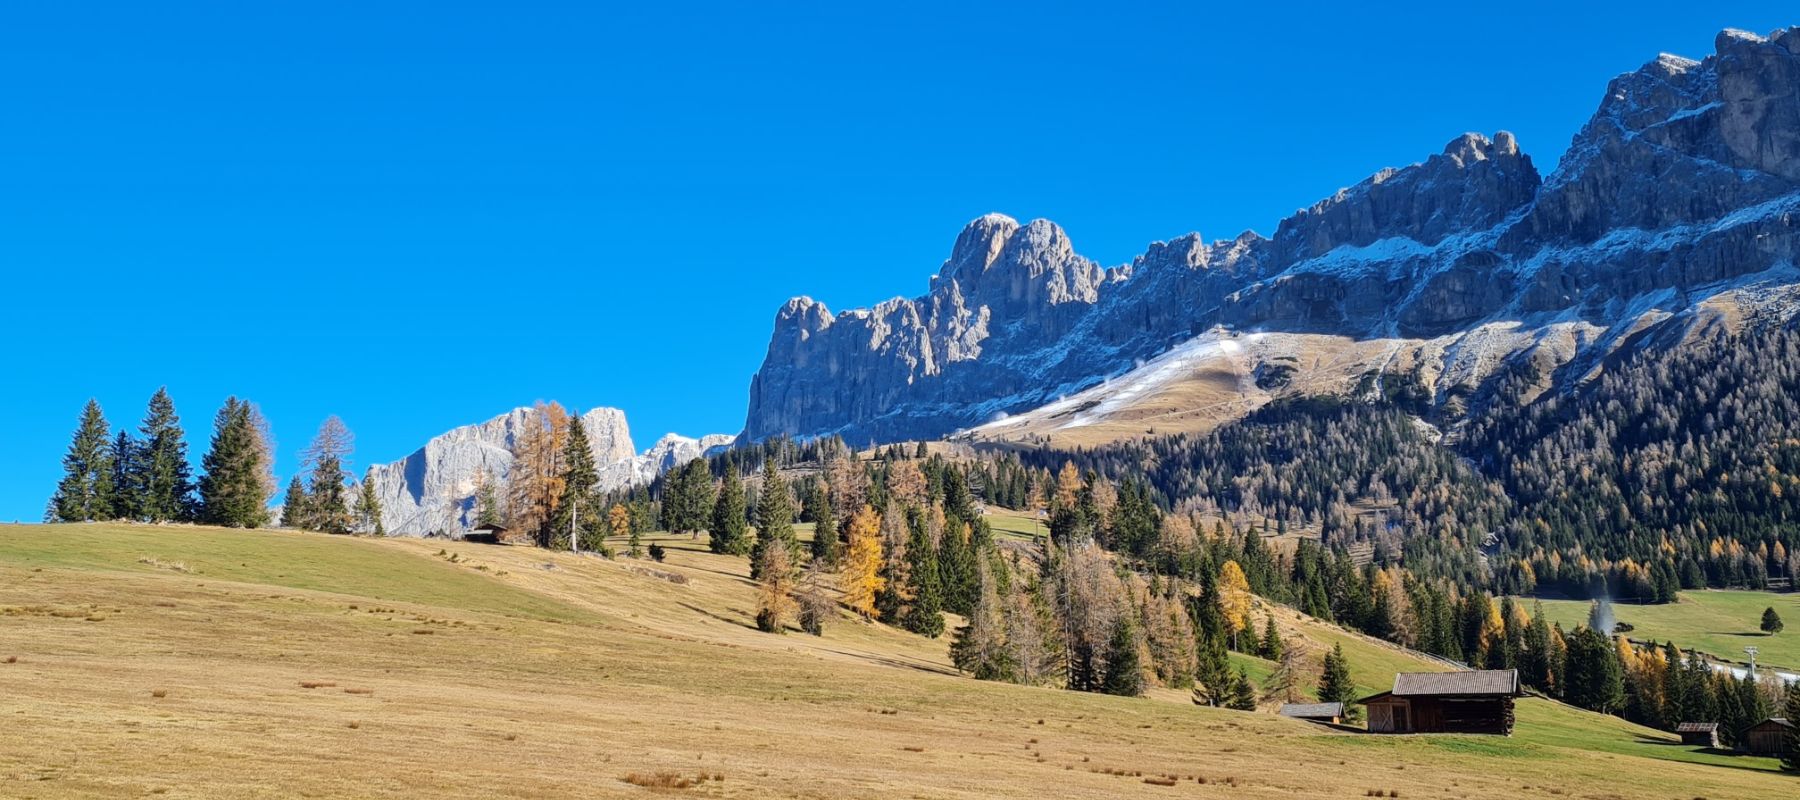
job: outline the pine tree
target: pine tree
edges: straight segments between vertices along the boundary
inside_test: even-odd
[[[1230,709],[1244,711],[1255,711],[1257,704],[1257,698],[1255,686],[1249,679],[1244,668],[1240,666],[1232,690],[1230,698],[1225,705]]]
[[[723,480],[710,514],[709,535],[711,553],[745,556],[750,551],[745,493],[735,464],[727,463]]]
[[[910,536],[906,548],[910,601],[902,617],[902,626],[911,632],[933,638],[942,634],[944,627],[942,608],[942,590],[936,552],[931,544],[923,512],[915,507],[909,515]]]
[[[822,479],[814,482],[803,504],[802,518],[815,524],[811,544],[811,555],[813,559],[834,565],[839,556],[838,527],[835,513],[829,498],[829,488]]]
[[[381,536],[385,535],[382,506],[375,487],[374,474],[372,468],[360,483],[358,496],[355,510],[358,528],[360,532]]]
[[[1341,644],[1335,644],[1332,651],[1326,655],[1317,694],[1320,701],[1326,703],[1343,703],[1345,717],[1350,719],[1354,710],[1353,704],[1356,699],[1356,688],[1350,676],[1348,661],[1343,652]]]
[[[1145,683],[1136,627],[1129,614],[1123,614],[1115,624],[1107,649],[1104,674],[1099,687],[1100,691],[1107,694],[1136,697],[1143,695]]]
[[[478,527],[499,526],[504,525],[504,517],[499,506],[499,494],[491,474],[483,471],[476,493],[476,523]]]
[[[553,548],[566,547],[573,551],[588,550],[611,556],[605,542],[607,529],[600,498],[597,493],[598,476],[585,426],[577,420],[570,424],[563,443],[558,480],[560,491],[548,528],[546,546]]]
[[[1763,612],[1760,623],[1760,630],[1767,634],[1772,635],[1782,632],[1785,625],[1773,607],[1769,607]]]
[[[1622,667],[1609,637],[1590,628],[1583,627],[1576,630],[1568,641],[1566,676],[1564,686],[1564,699],[1574,705],[1609,714],[1622,706],[1624,699]]]
[[[200,520],[209,524],[231,527],[255,528],[268,523],[267,494],[264,484],[264,448],[254,422],[251,404],[230,396],[214,418],[214,430],[209,449],[202,459],[203,474],[198,484]]]
[[[758,611],[756,619],[758,629],[765,632],[778,634],[785,632],[785,621],[794,604],[791,595],[793,587],[792,573],[793,565],[785,542],[779,538],[771,538],[758,555],[759,592]]]
[[[90,399],[85,407],[63,462],[65,474],[49,503],[45,520],[49,522],[84,522],[105,519],[111,511],[112,493],[112,472],[109,428],[97,400]]]
[[[980,569],[979,577],[980,587],[977,600],[964,625],[957,630],[950,649],[952,660],[959,670],[969,673],[978,680],[1014,681],[1016,673],[1011,653],[1006,645],[1006,623],[1003,606],[990,568],[984,564]]]
[[[956,614],[966,616],[971,612],[979,591],[976,557],[965,535],[967,527],[959,518],[952,516],[947,521],[941,539],[938,563],[945,609]]]
[[[1785,747],[1781,759],[1783,771],[1800,772],[1800,682],[1787,683],[1782,707],[1783,716],[1790,724],[1784,734]]]
[[[143,493],[139,484],[141,448],[125,427],[119,427],[109,448],[109,457],[111,464],[110,486],[111,494],[107,504],[109,518],[136,520],[142,518]]]
[[[845,604],[866,620],[877,618],[876,597],[884,587],[881,569],[884,562],[880,535],[880,519],[871,507],[864,505],[849,521],[849,545],[843,567],[842,582]]]
[[[305,486],[302,477],[297,474],[291,478],[286,490],[282,507],[281,526],[292,529],[305,529],[310,526],[312,518]]]
[[[309,476],[305,521],[302,527],[327,533],[342,534],[351,532],[352,520],[345,486],[348,476],[346,460],[353,448],[353,436],[340,419],[333,414],[322,423],[310,446],[302,452],[303,463]]]
[[[142,443],[140,457],[137,462],[137,486],[142,494],[141,514],[146,521],[155,522],[176,521],[190,519],[194,513],[193,486],[184,433],[172,401],[165,388],[159,388],[149,401],[146,415],[139,429]]]
[[[756,536],[752,551],[753,574],[764,563],[762,553],[772,541],[781,541],[784,553],[795,554],[799,552],[797,539],[794,531],[793,510],[786,483],[782,478],[773,459],[765,459],[762,486],[756,510]],[[752,574],[753,579],[760,576]]]
[[[1281,661],[1283,656],[1284,644],[1277,629],[1272,615],[1266,617],[1264,630],[1259,647],[1259,653],[1263,658],[1274,661]]]

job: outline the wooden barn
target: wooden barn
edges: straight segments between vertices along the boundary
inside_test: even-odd
[[[505,526],[495,524],[477,526],[469,530],[461,539],[466,542],[490,544],[498,544],[502,542],[508,530]]]
[[[1720,748],[1720,743],[1718,732],[1719,727],[1718,723],[1689,722],[1678,723],[1676,730],[1683,744],[1714,748]]]
[[[1343,716],[1343,704],[1336,702],[1330,703],[1288,703],[1281,706],[1278,713],[1282,716],[1314,722],[1329,724],[1336,724],[1340,722]]]
[[[1787,734],[1794,729],[1796,723],[1780,717],[1773,717],[1762,721],[1746,729],[1742,738],[1743,749],[1750,753],[1762,755],[1780,755],[1787,749]]]
[[[1521,695],[1517,670],[1482,670],[1438,673],[1399,673],[1392,690],[1360,700],[1368,709],[1368,731],[1378,733],[1473,733],[1510,735],[1514,724],[1514,698]]]

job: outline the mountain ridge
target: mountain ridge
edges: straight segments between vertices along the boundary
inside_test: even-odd
[[[1550,175],[1542,176],[1511,134],[1463,134],[1419,164],[1379,172],[1283,219],[1269,238],[1250,233],[1206,245],[1196,233],[1153,244],[1129,264],[1108,269],[1076,253],[1065,231],[1051,222],[988,214],[966,225],[924,295],[836,313],[809,298],[794,298],[778,311],[766,358],[752,382],[744,436],[840,434],[853,441],[936,437],[1041,406],[1120,375],[1210,330],[1404,340],[1404,347],[1437,353],[1425,374],[1459,376],[1454,386],[1427,381],[1437,401],[1480,390],[1495,365],[1516,357],[1535,358],[1565,382],[1652,324],[1689,318],[1722,292],[1747,290],[1776,305],[1787,304],[1800,199],[1800,27],[1763,36],[1727,30],[1715,38],[1715,53],[1699,60],[1663,55],[1610,81],[1600,104]],[[1520,332],[1503,360],[1483,356],[1483,370],[1455,363],[1458,342],[1510,323]]]

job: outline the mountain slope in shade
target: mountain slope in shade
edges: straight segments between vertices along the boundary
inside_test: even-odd
[[[994,213],[966,226],[925,295],[835,314],[808,298],[794,298],[779,311],[765,361],[753,380],[745,429],[748,438],[838,433],[855,442],[933,437],[1053,403],[1128,373],[1198,336],[1263,335],[1254,361],[1231,362],[1243,406],[1257,402],[1257,374],[1289,371],[1288,380],[1360,383],[1361,374],[1408,370],[1436,408],[1456,410],[1506,363],[1529,358],[1552,384],[1580,380],[1607,355],[1654,332],[1665,342],[1699,320],[1741,321],[1747,314],[1789,314],[1795,284],[1796,216],[1800,206],[1800,27],[1762,36],[1726,30],[1703,61],[1664,55],[1616,79],[1553,173],[1544,178],[1510,134],[1463,135],[1420,164],[1382,171],[1282,221],[1271,238],[1251,233],[1207,244],[1196,234],[1154,244],[1131,264],[1107,269],[1077,254],[1063,230],[1044,219],[1023,224]],[[1310,357],[1344,362],[1316,375],[1304,368]],[[1235,394],[1221,383],[1215,405]]]
[[[512,448],[534,411],[524,406],[481,423],[460,427],[435,437],[405,459],[371,468],[366,479],[373,481],[382,506],[383,526],[393,536],[464,532],[475,523],[476,496],[483,481],[494,480],[498,497],[505,498],[505,486],[513,461]],[[636,453],[624,412],[617,409],[597,408],[580,415],[600,476],[600,490],[611,491],[649,483],[665,469],[735,440],[729,435],[711,435],[695,439],[669,433],[643,454]]]

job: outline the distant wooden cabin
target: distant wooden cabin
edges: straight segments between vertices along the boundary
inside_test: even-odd
[[[1796,723],[1781,717],[1774,717],[1764,720],[1746,729],[1742,738],[1743,749],[1750,753],[1762,755],[1780,755],[1787,750],[1787,734],[1794,729]]]
[[[505,526],[494,524],[479,525],[469,530],[463,537],[463,541],[475,543],[498,544],[502,542],[508,530]]]
[[[1720,743],[1718,732],[1719,727],[1718,723],[1689,722],[1678,723],[1676,730],[1684,745],[1693,745],[1711,748],[1720,748]]]
[[[1286,717],[1327,724],[1338,724],[1342,719],[1344,707],[1342,703],[1334,702],[1330,703],[1287,703],[1280,707],[1279,714]]]
[[[1514,724],[1514,698],[1521,695],[1517,669],[1433,673],[1401,673],[1396,676],[1393,690],[1360,700],[1368,709],[1368,730],[1377,733],[1472,733],[1510,735]]]

